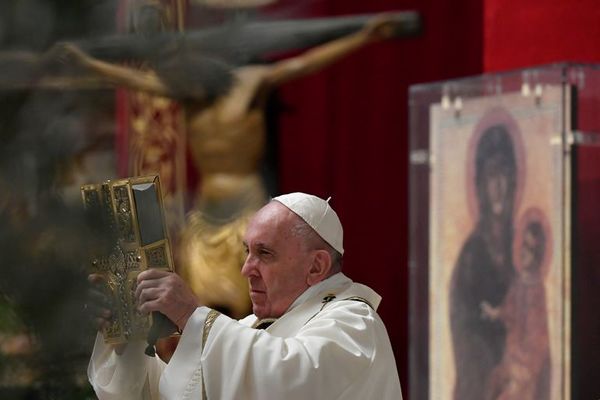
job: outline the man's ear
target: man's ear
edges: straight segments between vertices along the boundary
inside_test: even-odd
[[[331,256],[329,252],[325,250],[315,250],[312,258],[312,262],[307,276],[307,283],[309,286],[313,286],[328,277],[331,270],[332,265],[332,261]]]

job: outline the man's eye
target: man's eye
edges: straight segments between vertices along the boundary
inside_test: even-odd
[[[270,256],[272,253],[269,251],[264,249],[260,249],[262,250],[259,250],[259,254],[262,256]]]

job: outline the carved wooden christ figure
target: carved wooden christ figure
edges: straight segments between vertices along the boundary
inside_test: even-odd
[[[148,50],[149,39],[135,36],[125,37],[122,43],[109,38],[80,46],[106,59],[124,57],[129,51],[133,58],[149,57],[150,70],[142,71],[92,57],[74,44],[63,44],[50,51],[46,59],[61,59],[67,71],[66,75],[46,77],[33,82],[33,86],[44,87],[70,88],[100,86],[125,87],[180,100],[185,110],[188,143],[201,180],[195,203],[181,236],[177,253],[178,271],[209,306],[221,309],[236,317],[244,316],[248,311],[247,281],[239,274],[244,258],[242,239],[249,217],[265,203],[267,197],[258,171],[265,147],[265,105],[269,93],[281,84],[319,70],[366,45],[381,40],[414,33],[418,27],[418,16],[414,13],[392,13],[379,16],[358,17],[314,21],[303,27],[296,22],[291,23],[278,22],[221,28],[184,36],[154,35],[152,51]],[[261,51],[267,52],[320,42],[335,35],[339,37],[297,56],[270,64],[246,64]],[[250,45],[242,52],[234,39]],[[277,28],[270,32],[265,27]]]

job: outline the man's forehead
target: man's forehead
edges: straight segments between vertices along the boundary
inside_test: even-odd
[[[267,221],[271,220],[277,223],[284,220],[289,218],[289,216],[293,214],[289,209],[282,204],[276,201],[271,201],[257,211],[253,219],[259,219]]]
[[[246,239],[250,236],[258,234],[265,235],[276,235],[278,236],[290,231],[290,227],[294,220],[294,217],[299,218],[286,207],[278,202],[272,201],[259,210],[250,221],[245,235]]]

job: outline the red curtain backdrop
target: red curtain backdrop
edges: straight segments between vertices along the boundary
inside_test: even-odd
[[[600,9],[596,0],[569,2],[562,0],[525,0],[518,2],[499,0],[427,0],[381,0],[365,2],[350,2],[346,0],[330,0],[309,3],[302,8],[303,16],[322,16],[413,9],[421,12],[424,19],[424,31],[421,37],[374,45],[362,50],[320,73],[287,84],[282,90],[282,100],[291,109],[280,117],[280,191],[285,192],[301,190],[332,198],[332,203],[339,213],[345,228],[345,268],[348,275],[375,288],[383,297],[380,313],[388,329],[395,353],[406,398],[408,382],[408,226],[408,114],[408,85],[565,60],[600,61]],[[598,158],[583,155],[579,163],[588,187],[599,192]]]
[[[600,6],[597,0],[579,0],[575,1],[555,0],[523,0],[518,2],[502,0],[485,0],[484,67],[486,71],[504,70],[560,61],[599,62],[600,58]]]
[[[482,9],[480,0],[463,1],[459,4],[452,0],[406,1],[361,1],[333,0],[313,3],[304,16],[323,16],[368,13],[390,10],[416,10],[422,13],[424,20],[424,32],[420,37],[376,44],[363,49],[321,72],[285,85],[281,91],[281,99],[290,110],[281,115],[279,128],[280,156],[280,192],[304,191],[325,197],[332,196],[332,204],[339,214],[345,228],[345,272],[352,278],[373,287],[383,298],[379,311],[387,327],[395,354],[405,395],[407,399],[408,366],[408,157],[408,85],[481,73],[482,64]]]
[[[600,62],[600,3],[596,0],[565,1],[561,0],[522,0],[517,3],[503,0],[485,0],[484,66],[486,71],[510,69],[561,61]],[[600,356],[600,320],[597,316],[597,311],[600,307],[600,298],[597,294],[597,288],[600,281],[600,249],[596,241],[600,234],[600,214],[599,210],[600,190],[600,149],[582,148],[577,151],[576,207],[574,213],[574,239],[575,267],[573,271],[573,346],[572,385],[574,389],[573,399],[599,398],[600,394],[596,364]],[[600,131],[600,102],[584,99],[580,104],[577,115],[578,128],[584,131]],[[593,80],[588,78],[587,83],[599,87],[597,79]]]

